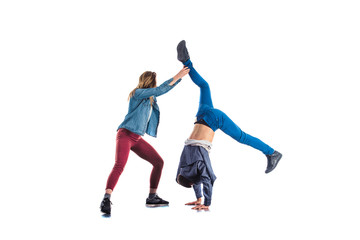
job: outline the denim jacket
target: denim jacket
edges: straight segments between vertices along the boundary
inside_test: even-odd
[[[163,83],[159,86],[155,88],[147,88],[137,89],[134,95],[130,99],[129,105],[128,112],[123,122],[119,126],[117,130],[124,128],[132,132],[142,136],[146,133],[151,136],[156,137],[157,135],[157,130],[159,123],[160,115],[160,111],[158,106],[156,97],[166,93],[178,84],[181,80],[181,79],[177,81],[174,85],[170,86],[169,83],[174,79],[172,78]],[[154,101],[153,100],[151,115],[149,119],[151,105],[150,100],[151,95]]]

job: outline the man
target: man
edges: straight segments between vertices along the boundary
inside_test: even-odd
[[[176,181],[181,185],[188,188],[192,186],[196,194],[197,200],[193,202],[187,203],[187,205],[198,205],[191,209],[200,210],[208,210],[211,203],[212,188],[216,177],[211,166],[209,155],[216,129],[220,129],[226,134],[241,143],[252,147],[264,153],[267,158],[267,168],[265,173],[268,173],[275,169],[283,154],[278,152],[260,140],[244,132],[224,113],[220,110],[213,107],[209,85],[199,74],[194,68],[187,50],[185,41],[183,40],[177,45],[178,58],[184,65],[190,69],[189,75],[192,80],[200,89],[200,101],[198,111],[196,115],[197,119],[195,123],[193,131],[190,136],[186,141],[181,157],[177,173]],[[201,183],[203,186],[203,190],[205,199],[204,204],[201,204],[202,193],[201,192]]]

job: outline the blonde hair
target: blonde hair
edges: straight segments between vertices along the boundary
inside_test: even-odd
[[[152,88],[156,87],[156,72],[146,71],[139,77],[139,82],[136,88],[131,91],[128,97],[128,100],[132,97],[134,96],[136,90],[140,88]],[[153,103],[153,97],[150,97],[150,102],[152,106]]]

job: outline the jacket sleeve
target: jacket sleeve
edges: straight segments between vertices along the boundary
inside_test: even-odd
[[[198,167],[198,171],[200,172],[201,176],[200,178],[203,185],[203,192],[205,200],[204,201],[204,205],[206,206],[210,206],[211,204],[212,190],[212,186],[213,188],[212,182],[207,170],[206,165],[204,162],[199,162]]]
[[[201,177],[201,178],[203,185],[203,191],[205,199],[204,201],[204,205],[206,206],[210,206],[211,204],[212,190],[212,186],[213,188],[211,181],[209,177]]]
[[[152,96],[158,96],[162,95],[166,93],[178,84],[181,80],[180,78],[175,84],[172,85],[172,86],[168,84],[174,79],[172,78],[163,83],[159,86],[155,88],[140,88],[135,91],[134,97],[137,99],[141,99],[148,98]]]
[[[197,199],[202,197],[202,195],[201,184],[194,184],[193,187],[195,194]]]

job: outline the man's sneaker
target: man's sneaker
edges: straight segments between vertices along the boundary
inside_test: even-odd
[[[267,168],[265,172],[265,173],[269,173],[275,169],[278,163],[282,157],[282,154],[276,151],[274,151],[274,153],[270,155],[266,155],[268,163],[267,164]]]
[[[162,199],[156,194],[153,198],[149,198],[149,196],[146,200],[146,206],[149,207],[157,207],[168,206],[169,204],[169,202]]]
[[[177,56],[178,60],[182,62],[183,63],[187,61],[189,59],[190,59],[186,46],[186,44],[185,40],[181,40],[183,41],[180,41],[177,47],[177,51],[178,55]]]
[[[111,206],[112,204],[109,198],[104,198],[102,202],[101,203],[101,207],[100,205],[101,212],[108,214],[111,214]]]

